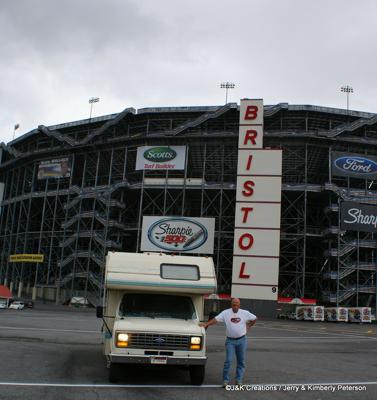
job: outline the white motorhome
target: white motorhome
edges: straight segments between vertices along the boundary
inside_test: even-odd
[[[97,317],[103,318],[104,326],[104,351],[107,361],[110,382],[116,382],[122,378],[122,370],[125,364],[138,364],[179,365],[189,367],[191,384],[201,385],[204,379],[206,359],[206,337],[204,328],[200,327],[199,323],[204,317],[204,295],[216,292],[216,277],[212,257],[179,256],[155,253],[132,253],[110,252],[106,260],[104,306],[97,308]]]

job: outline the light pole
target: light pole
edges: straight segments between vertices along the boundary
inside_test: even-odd
[[[93,104],[99,102],[100,99],[97,97],[93,97],[89,99],[90,109],[90,114],[89,121],[90,121],[92,116]]]
[[[19,124],[15,124],[14,127],[13,136],[12,140],[16,139],[15,138],[15,136],[16,130],[21,126]]]
[[[223,82],[225,83],[221,83],[220,86],[221,88],[226,90],[225,104],[227,104],[228,100],[228,91],[229,89],[233,89],[235,88],[235,84],[230,82]]]
[[[349,94],[354,92],[352,87],[348,85],[345,85],[341,87],[341,92],[342,92],[346,93],[347,97],[347,113],[348,115],[349,107]]]
[[[90,125],[92,116],[93,104],[99,102],[100,99],[97,97],[93,97],[89,99],[90,109],[90,113],[88,125],[88,131],[87,133],[89,136],[90,132]]]

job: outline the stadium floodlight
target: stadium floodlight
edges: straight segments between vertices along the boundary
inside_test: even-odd
[[[91,120],[93,107],[93,104],[99,102],[100,99],[97,97],[93,97],[89,99],[90,109],[90,115],[89,120]]]
[[[15,138],[15,134],[17,129],[19,129],[20,126],[21,125],[17,123],[17,124],[14,125],[13,135],[13,139],[12,140],[16,139]]]
[[[341,87],[341,92],[342,92],[346,93],[347,97],[347,113],[349,109],[349,94],[354,92],[352,87],[348,85],[345,85]]]
[[[231,82],[224,82],[220,84],[220,88],[225,89],[226,91],[225,104],[227,104],[228,100],[228,91],[229,89],[233,89],[235,88],[235,84]]]

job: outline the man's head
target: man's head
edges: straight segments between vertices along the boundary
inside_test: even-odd
[[[233,312],[237,313],[240,307],[240,299],[238,298],[232,298],[231,303],[231,307],[233,311]]]

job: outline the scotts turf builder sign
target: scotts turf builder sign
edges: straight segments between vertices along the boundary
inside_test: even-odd
[[[137,148],[136,170],[184,170],[185,168],[186,146],[143,146]]]
[[[141,251],[148,251],[194,253],[213,254],[214,230],[215,218],[199,218],[177,217],[160,217],[144,216],[142,230]]]
[[[356,154],[347,154],[336,152],[332,152],[332,176],[352,177],[364,179],[377,179],[377,157],[375,156]]]
[[[377,232],[377,205],[370,205],[362,204],[355,202],[350,202],[346,201],[341,203],[341,229],[346,230],[368,232]]]

